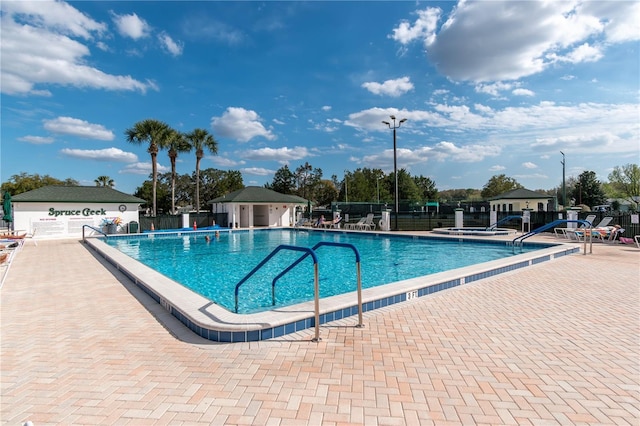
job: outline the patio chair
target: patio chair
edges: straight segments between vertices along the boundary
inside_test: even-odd
[[[373,213],[369,213],[366,217],[364,223],[360,225],[360,229],[363,230],[375,230],[376,224],[375,226],[374,219],[374,215]]]
[[[607,216],[608,217],[604,217],[597,225],[591,227],[594,228],[602,228],[608,226],[609,224],[613,219],[613,217]]]
[[[366,217],[362,217],[358,222],[354,223],[348,223],[345,225],[345,229],[353,230],[360,229],[361,229],[361,227],[364,223],[366,221]]]

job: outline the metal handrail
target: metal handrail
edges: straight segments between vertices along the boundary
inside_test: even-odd
[[[354,252],[356,259],[357,288],[358,302],[358,319],[359,321],[357,327],[363,327],[362,289],[361,280],[360,257],[359,251],[353,244],[327,241],[322,241],[315,244],[312,248],[313,251],[322,246],[333,246],[350,248]],[[286,274],[306,258],[310,253],[305,253],[282,272],[273,279],[272,284],[272,304],[275,305],[275,287],[276,281]]]
[[[82,241],[85,242],[86,242],[85,233],[85,228],[90,228],[90,229],[103,235],[107,238],[108,238],[108,234],[107,234],[101,230],[90,225],[83,225],[82,228]]]
[[[524,238],[525,239],[544,231],[555,227],[560,224],[573,223],[578,223],[586,225],[585,231],[591,231],[592,227],[591,222],[584,220],[556,220],[552,222],[527,233],[517,237],[512,240],[511,244],[515,246],[517,244],[523,245]],[[590,249],[589,253],[592,253],[592,232],[588,232],[589,238]],[[584,252],[583,254],[587,255],[587,241],[586,234],[585,232],[584,245]]]
[[[279,251],[283,250],[287,250],[300,251],[306,252],[305,256],[310,255],[312,256],[314,264],[317,265],[318,260],[316,255],[314,251],[309,248],[290,245],[280,245],[275,249],[243,278],[239,281],[235,288],[235,312],[238,313],[238,297],[239,287],[243,284],[252,276],[267,262],[276,255]]]

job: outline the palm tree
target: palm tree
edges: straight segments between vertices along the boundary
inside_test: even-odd
[[[128,142],[138,144],[149,143],[148,151],[151,155],[152,169],[152,192],[153,196],[152,207],[152,214],[155,218],[157,209],[157,198],[156,194],[157,188],[157,155],[160,147],[165,146],[170,133],[171,129],[167,124],[161,121],[151,119],[147,119],[135,123],[133,127],[126,130],[125,133]]]
[[[95,179],[94,181],[96,185],[96,186],[103,187],[108,187],[113,188],[114,184],[114,180],[112,179],[108,176],[102,175]]]
[[[171,200],[172,204],[171,209],[172,214],[175,214],[175,192],[176,170],[176,162],[179,152],[189,152],[192,148],[185,139],[184,134],[175,130],[171,130],[169,135],[165,143],[167,144],[163,148],[168,148],[168,154],[171,164]]]
[[[195,149],[196,153],[196,210],[199,214],[200,200],[199,192],[200,180],[200,162],[204,155],[204,148],[207,148],[211,153],[216,154],[218,148],[217,143],[212,135],[207,130],[199,128],[197,128],[185,135],[186,140],[188,140],[191,147]]]

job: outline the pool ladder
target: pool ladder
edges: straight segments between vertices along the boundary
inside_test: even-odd
[[[350,248],[355,253],[357,281],[358,315],[358,323],[355,327],[363,327],[362,288],[361,282],[360,255],[354,244],[324,241],[320,241],[311,248],[289,245],[280,245],[275,249],[243,278],[238,283],[235,288],[235,312],[238,313],[239,288],[243,284],[280,251],[285,250],[304,252],[305,253],[274,278],[272,282],[272,306],[276,303],[275,291],[277,279],[279,279],[308,257],[311,256],[314,267],[314,302],[315,324],[315,336],[312,340],[318,343],[321,339],[319,333],[320,316],[319,311],[319,276],[318,259],[315,251],[322,246],[330,246]]]

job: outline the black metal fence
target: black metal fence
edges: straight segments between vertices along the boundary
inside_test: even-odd
[[[446,213],[406,212],[401,211],[398,215],[398,230],[405,231],[429,231],[435,228],[455,227],[455,212]],[[618,224],[625,229],[624,236],[631,237],[635,235],[640,235],[640,225],[632,222],[632,213],[624,212],[580,212],[577,219],[584,220],[589,215],[596,215],[593,226],[597,225],[604,217],[613,217],[609,225]],[[534,230],[544,225],[559,219],[567,219],[566,212],[542,211],[531,211],[530,216],[530,230]],[[493,225],[490,221],[490,215],[489,211],[479,212],[472,212],[464,211],[463,216],[463,226],[468,227],[487,227]],[[522,221],[517,218],[500,224],[501,228],[522,230]],[[519,216],[523,212],[497,212],[497,222],[509,216]],[[362,212],[360,215],[356,213],[349,216],[349,222],[357,222],[360,217],[366,216],[366,212]],[[391,227],[394,228],[395,218],[393,211],[390,215]],[[373,222],[377,223],[381,216],[378,211]]]
[[[154,230],[175,229],[179,229],[183,228],[183,219],[182,215],[159,215],[154,217],[150,216],[140,216],[139,228],[139,232],[147,231],[152,229],[152,225]],[[219,225],[222,227],[228,227],[228,217],[227,213],[220,213],[203,212],[199,213],[189,213],[189,227],[193,227],[194,222],[197,228],[202,228],[215,225]]]

